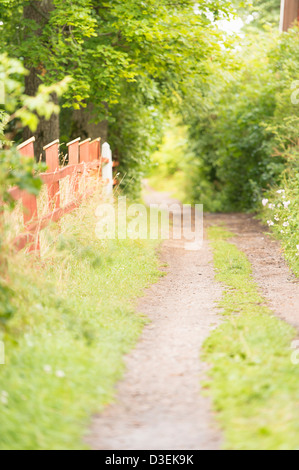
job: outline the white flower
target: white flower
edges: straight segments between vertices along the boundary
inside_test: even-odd
[[[268,221],[267,222],[268,226],[273,226],[274,224],[274,222],[270,220]]]
[[[65,377],[65,373],[63,371],[59,370],[57,371],[56,372],[56,376],[59,378],[64,378]]]
[[[279,221],[280,220],[278,215],[277,215],[274,217],[275,221]]]
[[[289,222],[284,222],[283,225],[284,227],[288,227],[289,226]]]
[[[268,204],[269,200],[268,199],[264,199],[263,198],[262,203],[264,207]]]
[[[1,394],[0,400],[2,404],[7,405],[8,403],[8,393],[6,391],[2,391]]]
[[[284,200],[283,204],[285,209],[289,209],[288,208],[291,203],[291,201],[287,201],[286,203]]]
[[[281,194],[285,193],[285,190],[281,189],[283,190],[279,190],[278,189],[277,194]]]
[[[44,371],[47,373],[51,373],[52,371],[52,367],[49,365],[45,365],[44,367]]]
[[[284,230],[282,230],[279,232],[283,234],[284,232]]]
[[[297,250],[299,251],[299,245],[296,245]]]
[[[275,208],[275,204],[269,204],[269,209],[273,210]]]

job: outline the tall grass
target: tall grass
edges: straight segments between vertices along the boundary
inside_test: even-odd
[[[3,247],[0,286],[0,314],[1,326],[0,339],[5,343],[6,365],[0,367],[0,449],[85,449],[84,438],[92,413],[101,411],[114,397],[114,385],[121,377],[124,370],[123,357],[134,345],[146,321],[143,316],[136,314],[134,301],[148,284],[154,282],[159,276],[156,248],[157,242],[133,240],[118,240],[108,241],[98,240],[95,235],[96,218],[95,211],[102,199],[100,195],[85,201],[79,209],[43,231],[41,239],[42,253],[41,258],[13,252],[9,246]],[[46,205],[46,197],[42,195],[40,203]]]

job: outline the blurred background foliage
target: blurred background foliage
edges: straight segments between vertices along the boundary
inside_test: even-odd
[[[120,162],[118,177],[120,188],[135,198],[139,198],[142,179],[149,173],[153,185],[171,189],[185,201],[204,204],[208,211],[254,211],[259,209],[265,193],[298,174],[298,77],[299,33],[296,27],[282,35],[278,33],[280,0],[209,2],[150,0],[143,2],[106,2],[86,0],[82,2],[63,2],[59,0],[19,1],[8,2],[1,0],[0,5],[2,39],[0,49],[2,53],[0,76],[5,85],[5,103],[0,112],[2,140],[7,145],[9,140],[22,141],[25,127],[37,135],[37,146],[43,136],[43,144],[51,140],[43,125],[47,119],[52,120],[51,130],[58,124],[58,133],[63,143],[78,136],[87,137],[91,120],[111,143],[115,159]],[[2,149],[2,180],[11,186],[16,160]],[[221,20],[232,20],[235,16],[244,22],[239,34],[232,35],[221,29]],[[79,128],[74,117],[79,108],[81,115]],[[59,103],[62,110],[58,121]],[[29,183],[27,167],[27,188]]]
[[[207,210],[216,211],[245,211],[258,209],[263,195],[272,186],[278,184],[290,168],[298,172],[298,145],[299,125],[297,97],[299,64],[299,32],[296,28],[282,35],[275,32],[259,33],[258,45],[255,35],[246,35],[243,39],[239,38],[233,51],[227,52],[226,66],[211,63],[209,81],[197,95],[191,91],[189,100],[183,110],[184,122],[188,125],[191,149],[195,157],[192,165],[191,186],[193,203],[200,199],[205,205]]]
[[[246,25],[245,28],[247,32],[256,28],[261,29],[277,28],[278,22],[279,24],[280,14],[281,0],[246,0],[242,1],[238,0],[234,0],[233,3],[237,11],[239,16],[243,19]]]
[[[188,203],[189,190],[188,185],[188,175],[191,170],[194,155],[190,151],[188,147],[188,128],[182,125],[181,120],[174,116],[169,116],[168,120],[164,121],[163,130],[163,139],[159,149],[152,156],[151,160],[152,164],[149,173],[148,184],[155,190],[169,193],[173,197],[185,203]]]
[[[67,88],[70,81],[68,77],[59,83],[48,86],[40,85],[35,96],[29,96],[25,93],[24,78],[28,73],[20,60],[9,58],[7,53],[0,54],[0,75],[1,89],[3,96],[3,103],[0,110],[0,200],[6,203],[10,208],[14,208],[14,201],[9,197],[8,189],[15,186],[27,191],[32,194],[38,195],[43,182],[34,174],[46,168],[41,163],[25,157],[21,157],[13,143],[10,137],[9,129],[15,126],[28,126],[32,131],[36,131],[39,118],[42,117],[49,119],[53,113],[58,114],[59,108],[52,100],[52,94],[55,93],[60,97]],[[0,213],[4,209],[0,204]]]
[[[135,182],[139,185],[141,176],[146,169],[150,153],[154,151],[161,136],[159,123],[163,118],[163,112],[175,107],[184,97],[189,87],[189,80],[200,82],[207,73],[206,64],[211,55],[222,60],[219,38],[223,35],[217,29],[214,20],[228,16],[231,6],[229,0],[214,1],[174,0],[121,1],[81,0],[64,1],[58,0],[12,0],[0,0],[0,31],[1,37],[0,52],[5,51],[12,57],[22,61],[29,74],[25,79],[25,92],[34,97],[41,83],[48,86],[61,81],[66,75],[73,78],[60,101],[62,112],[60,122],[52,114],[50,127],[42,120],[35,134],[37,155],[42,154],[42,145],[60,137],[63,143],[79,136],[95,138],[99,136],[112,143],[112,149],[121,163],[121,175],[127,180],[122,186],[136,194]],[[16,140],[32,134],[26,129],[25,133],[17,132]],[[54,93],[54,102],[59,104]]]

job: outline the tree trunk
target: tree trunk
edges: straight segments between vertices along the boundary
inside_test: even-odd
[[[299,20],[299,1],[297,0],[281,0],[281,11],[280,30],[283,31],[287,31],[290,27],[294,26],[295,22]]]
[[[89,104],[86,108],[82,108],[79,110],[75,110],[73,114],[73,119],[71,131],[71,137],[74,138],[81,137],[82,140],[87,138],[91,138],[93,140],[100,137],[102,139],[102,143],[107,141],[108,133],[108,121],[104,120],[98,123],[93,122],[95,119],[95,115],[93,105]]]
[[[23,137],[25,141],[32,136],[36,136],[35,149],[35,153],[37,160],[44,159],[43,147],[53,141],[59,138],[59,116],[54,113],[48,121],[41,117],[39,123],[37,130],[35,132],[31,132],[29,128],[25,128]],[[47,23],[50,13],[53,9],[52,0],[43,0],[39,1],[31,1],[24,9],[23,18],[33,20],[41,27],[35,31],[37,37],[41,36],[43,29]],[[39,77],[44,67],[43,63],[33,67],[33,62],[29,57],[25,57],[25,67],[29,70],[29,74],[25,79],[25,93],[33,97],[37,92],[39,86],[42,82]],[[58,105],[58,99],[56,95],[53,95],[53,101]]]

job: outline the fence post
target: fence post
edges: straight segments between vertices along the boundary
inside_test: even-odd
[[[55,141],[49,144],[43,148],[46,154],[46,163],[48,168],[47,172],[53,173],[59,169],[59,140],[55,140]],[[49,208],[51,211],[60,208],[60,186],[58,182],[48,184],[48,196]]]
[[[86,163],[90,162],[90,145],[91,139],[89,138],[79,144],[80,152],[80,163],[84,162]]]
[[[105,163],[102,169],[102,176],[103,180],[107,183],[105,187],[106,188],[105,192],[110,196],[113,192],[113,171],[112,152],[109,143],[105,142],[103,145],[102,150],[102,155],[103,159],[107,159],[109,163]]]
[[[80,154],[80,163],[86,163],[86,164],[90,162],[90,145],[91,139],[89,138],[79,144]],[[83,196],[86,196],[87,188],[86,176],[87,174],[86,168],[84,168],[83,179]]]
[[[25,230],[33,220],[38,218],[37,199],[35,195],[24,192],[22,197],[23,213],[23,217]],[[17,147],[17,149],[22,156],[27,157],[34,159],[34,146],[35,138],[33,137]],[[36,250],[40,251],[39,239],[38,234],[33,233],[29,233],[28,239],[30,244],[28,248],[30,253]],[[37,238],[34,236],[37,235]]]
[[[100,162],[99,163],[97,174],[98,177],[101,181],[101,143],[101,138],[97,138],[90,143],[90,158],[91,162],[96,161]]]
[[[79,163],[79,146],[81,138],[78,138],[68,143],[67,142],[68,152],[68,164],[71,165],[78,165]],[[79,171],[75,170],[71,178],[71,188],[73,188],[75,194],[78,192],[79,188],[79,177],[78,172]]]
[[[101,159],[100,158],[100,144],[101,138],[98,138],[90,142],[90,162]]]
[[[70,165],[75,165],[79,164],[79,145],[81,138],[77,138],[79,139],[74,140],[71,142],[67,143],[68,151],[69,162],[67,163]]]

